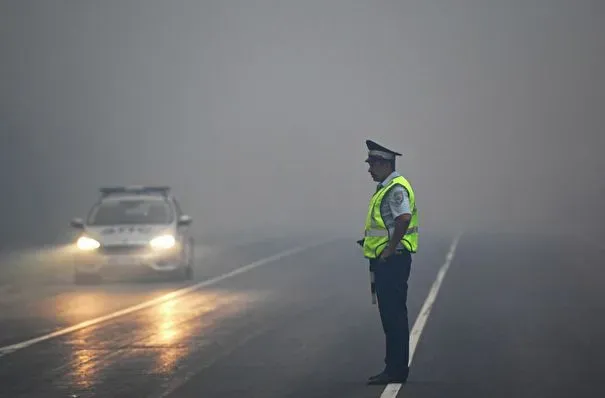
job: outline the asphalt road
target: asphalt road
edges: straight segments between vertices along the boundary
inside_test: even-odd
[[[386,395],[384,387],[365,385],[366,377],[383,369],[383,337],[376,307],[370,303],[367,266],[352,238],[321,241],[320,246],[270,257],[309,243],[307,239],[283,238],[277,240],[251,243],[241,246],[201,247],[196,265],[196,281],[189,283],[150,281],[109,282],[99,286],[73,286],[69,279],[69,267],[57,260],[51,265],[22,264],[21,272],[5,273],[0,286],[0,376],[0,397],[267,397],[321,397],[376,398]],[[429,236],[423,235],[421,251],[414,259],[409,292],[410,329],[414,324],[440,270],[447,270],[439,286],[433,290],[434,306],[420,331],[420,340],[415,348],[409,383],[399,390],[397,397],[605,397],[605,386],[598,379],[605,367],[605,316],[605,272],[602,257],[605,252],[596,245],[567,238],[464,234],[452,252],[453,236]],[[189,286],[191,290],[166,300],[140,305]],[[65,328],[96,319],[92,324],[66,332]]]

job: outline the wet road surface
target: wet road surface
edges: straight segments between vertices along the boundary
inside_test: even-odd
[[[268,257],[300,246],[301,239],[285,238],[233,247],[203,247],[196,263],[196,281],[186,283],[147,281],[110,282],[99,286],[72,286],[67,268],[60,264],[42,271],[29,270],[20,278],[5,278],[0,289],[0,348],[48,334],[155,299],[188,286],[198,286],[187,293],[68,333],[24,346],[0,357],[0,397],[328,397],[379,398],[385,387],[364,385],[368,376],[383,369],[383,337],[377,310],[370,302],[367,266],[352,238],[329,240],[318,246],[264,261]],[[605,328],[603,251],[596,246],[574,239],[466,234],[461,237],[415,351],[409,383],[399,390],[398,397],[533,397],[604,396],[605,390],[598,381],[603,365]],[[410,328],[416,318],[451,248],[453,236],[423,236],[422,250],[414,259],[409,292]],[[221,279],[216,278],[249,264],[243,272]]]

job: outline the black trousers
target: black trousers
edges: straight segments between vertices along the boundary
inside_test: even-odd
[[[391,375],[407,377],[409,371],[408,367],[409,357],[409,330],[407,304],[408,281],[410,274],[412,259],[411,253],[405,251],[391,256],[386,261],[370,260],[370,266],[375,274],[375,284],[378,306],[382,324],[386,339],[386,354],[385,358],[386,372]]]

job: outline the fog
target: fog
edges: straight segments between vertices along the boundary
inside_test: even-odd
[[[188,213],[193,216],[198,236],[244,231],[264,236],[321,231],[356,237],[362,230],[368,198],[375,188],[365,165],[365,138],[374,139],[404,154],[396,166],[415,186],[423,232],[438,233],[463,229],[559,232],[605,237],[603,201],[605,162],[605,7],[598,1],[419,1],[177,1],[52,1],[0,0],[0,141],[3,224],[0,235],[4,247],[55,242],[67,238],[69,218],[85,215],[102,185],[133,184],[170,184]]]

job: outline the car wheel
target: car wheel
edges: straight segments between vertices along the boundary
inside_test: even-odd
[[[193,276],[192,268],[188,266],[184,266],[179,268],[171,273],[171,275],[170,279],[174,281],[179,281],[179,282],[183,281],[190,280],[194,277]]]
[[[185,280],[192,280],[194,276],[193,267],[190,265],[188,265],[185,269]]]
[[[188,253],[184,253],[182,261],[182,267],[176,271],[176,277],[179,281],[192,280],[194,277],[194,271],[193,267],[194,261],[194,257],[193,245],[190,245],[188,249]]]

